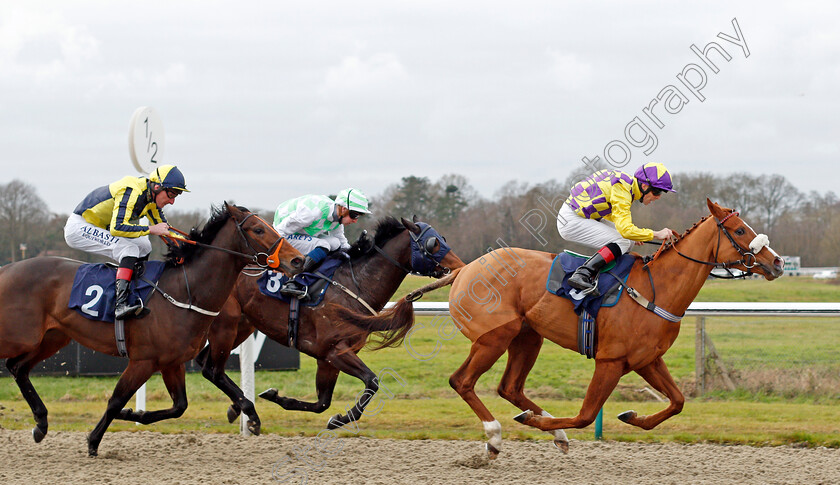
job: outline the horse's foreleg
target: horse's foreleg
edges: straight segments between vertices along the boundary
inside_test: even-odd
[[[19,388],[23,396],[31,408],[36,425],[32,430],[33,438],[36,443],[40,443],[48,432],[48,411],[46,407],[29,379],[29,374],[32,368],[40,362],[51,356],[70,342],[70,338],[57,331],[46,332],[39,347],[32,351],[17,357],[7,359],[6,366]]]
[[[506,367],[497,390],[499,395],[523,411],[531,411],[535,414],[550,417],[542,408],[525,396],[524,391],[524,386],[526,379],[538,356],[544,339],[529,326],[524,326],[521,332],[513,339],[508,349],[508,359]],[[555,447],[568,454],[569,441],[563,429],[548,431],[554,438]]]
[[[134,411],[131,409],[122,409],[114,419],[133,421],[142,424],[149,424],[168,419],[177,418],[183,415],[187,408],[188,404],[186,392],[185,377],[185,364],[182,364],[161,369],[161,374],[166,388],[174,405],[167,409],[155,411]]]
[[[292,398],[280,396],[276,388],[271,388],[258,395],[262,398],[274,402],[287,410],[321,413],[330,407],[333,394],[339,373],[339,370],[329,363],[321,359],[317,360],[316,385],[316,389],[318,398],[318,402],[305,402]]]
[[[140,386],[146,382],[156,369],[153,361],[136,361],[130,360],[128,366],[122,374],[108,402],[105,413],[96,426],[88,436],[88,450],[90,456],[97,456],[99,444],[111,422],[119,416],[128,402]]]
[[[665,420],[681,412],[684,406],[685,398],[677,386],[666,366],[663,359],[659,357],[650,364],[635,371],[655,389],[665,395],[670,401],[668,406],[664,410],[649,416],[637,416],[635,411],[627,411],[617,416],[620,420],[632,425],[648,430],[652,429]]]
[[[513,418],[522,423],[546,431],[570,428],[584,428],[594,421],[599,411],[614,389],[624,372],[624,361],[608,360],[610,361],[596,361],[595,371],[586,393],[581,410],[578,415],[572,418],[556,418],[536,415],[529,410]]]
[[[222,349],[213,351],[214,343],[211,341],[210,345],[206,346],[195,359],[202,367],[202,375],[230,398],[232,402],[227,412],[228,421],[232,423],[243,411],[248,418],[247,427],[253,435],[259,435],[261,431],[261,422],[253,403],[245,397],[244,393],[238,385],[226,375],[225,366],[231,352],[223,344]]]
[[[337,414],[328,421],[327,429],[335,429],[360,419],[366,407],[374,397],[379,388],[379,381],[377,375],[369,369],[355,353],[349,350],[347,345],[340,343],[329,351],[325,359],[338,370],[361,380],[366,387],[352,408],[348,409],[346,415]]]
[[[478,397],[474,389],[477,380],[504,354],[511,342],[520,333],[521,325],[520,320],[514,320],[483,335],[474,342],[466,360],[450,377],[450,385],[470,407],[482,422],[488,439],[485,445],[490,458],[494,459],[499,455],[501,444],[501,425]]]

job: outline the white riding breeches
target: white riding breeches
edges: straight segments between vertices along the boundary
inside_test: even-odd
[[[594,248],[599,249],[610,243],[615,243],[620,247],[623,254],[628,252],[635,242],[621,236],[611,221],[587,219],[577,214],[569,205],[564,203],[557,215],[557,226],[560,236],[567,241],[578,243]]]
[[[109,231],[90,224],[81,216],[77,214],[70,214],[64,229],[65,240],[70,247],[87,252],[106,256],[119,263],[122,258],[131,256],[139,258],[150,254],[152,247],[151,242],[148,236],[133,238],[118,237],[111,235]]]
[[[300,252],[305,255],[317,247],[322,247],[328,252],[334,251],[340,248],[340,241],[337,237],[326,235],[322,237],[315,237],[304,234],[295,233],[290,235],[285,238],[287,242]]]

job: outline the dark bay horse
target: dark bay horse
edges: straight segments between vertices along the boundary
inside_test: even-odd
[[[112,324],[87,319],[68,307],[71,286],[81,262],[60,258],[44,257],[29,259],[3,267],[0,271],[0,354],[32,410],[36,424],[32,436],[39,443],[48,431],[47,410],[30,381],[28,372],[38,363],[49,357],[73,340],[94,350],[118,356]],[[127,321],[125,325],[129,363],[119,380],[109,401],[104,415],[88,437],[88,454],[95,456],[104,433],[114,418],[146,424],[181,416],[187,407],[184,363],[195,357],[204,344],[207,330],[215,317],[174,305],[159,295],[151,297],[147,303],[152,312],[144,319]],[[157,285],[177,302],[185,302],[204,311],[215,313],[222,307],[243,267],[251,260],[291,274],[299,273],[303,260],[302,255],[277,234],[271,225],[246,209],[226,204],[216,209],[203,230],[193,229],[189,237],[199,244],[170,248],[167,265]],[[160,371],[173,403],[170,409],[148,412],[123,409],[138,388],[156,371]]]
[[[450,378],[450,384],[480,418],[489,439],[486,447],[491,459],[498,455],[501,444],[501,426],[475,393],[474,387],[478,379],[507,351],[508,362],[497,390],[499,394],[524,412],[514,418],[521,423],[554,433],[556,445],[567,452],[569,446],[562,429],[584,427],[591,424],[622,376],[633,370],[670,401],[666,409],[649,416],[639,416],[632,410],[619,415],[620,421],[649,430],[682,410],[685,400],[661,358],[679,334],[680,324],[663,318],[623,295],[615,307],[601,309],[597,316],[595,370],[578,415],[570,418],[554,418],[524,395],[524,383],[535,362],[544,339],[576,352],[578,348],[578,318],[570,301],[546,292],[546,280],[555,254],[523,249],[499,249],[491,254],[492,260],[505,262],[491,270],[478,260],[470,263],[455,276],[442,279],[442,283],[452,282],[450,293],[450,312],[457,326],[473,342],[469,356]],[[697,223],[675,242],[664,245],[646,266],[640,257],[633,266],[627,284],[659,307],[680,318],[697,295],[713,268],[729,267],[763,275],[769,281],[783,274],[783,260],[770,247],[766,236],[757,234],[732,209],[725,209],[707,200],[711,214]],[[363,326],[414,316],[407,311],[392,315],[387,311],[377,318],[361,316],[352,320]]]
[[[389,218],[379,220],[373,239],[361,238],[349,251],[350,260],[339,267],[332,279],[356,294],[376,311],[380,311],[393,295],[409,272],[438,277],[465,265],[452,251],[444,251],[437,232],[426,224]],[[377,377],[356,354],[366,343],[370,332],[345,323],[335,313],[344,307],[367,312],[362,303],[335,286],[327,292],[322,303],[317,306],[301,306],[297,349],[317,360],[316,386],[318,402],[303,402],[293,398],[279,396],[277,389],[270,389],[259,395],[287,409],[321,413],[330,407],[332,395],[339,373],[343,372],[361,380],[365,386],[364,396],[343,417],[340,413],[329,420],[328,428],[335,428],[359,419],[378,388]],[[228,411],[228,419],[232,422],[242,411],[248,418],[248,429],[255,434],[259,434],[261,425],[253,403],[246,399],[242,391],[225,373],[225,364],[232,350],[257,329],[282,345],[288,345],[289,303],[261,294],[256,277],[243,274],[238,279],[234,290],[210,328],[209,343],[196,359],[203,370],[203,375],[229,396],[233,402]],[[402,326],[375,328],[387,333],[375,348],[382,348],[399,343],[410,329],[412,321]]]

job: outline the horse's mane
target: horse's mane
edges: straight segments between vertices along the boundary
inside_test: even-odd
[[[372,250],[374,245],[381,247],[388,241],[401,233],[406,229],[400,221],[390,215],[378,220],[375,229],[373,239],[370,236],[364,235],[357,240],[348,251],[352,260],[368,254]]]
[[[230,212],[223,206],[214,206],[211,206],[211,216],[207,223],[201,229],[194,227],[190,230],[189,239],[204,244],[210,244],[231,216]],[[169,249],[165,256],[166,261],[168,265],[174,265],[187,263],[197,256],[204,249],[197,245],[185,243],[181,243],[177,245],[168,245]],[[246,207],[236,206],[240,211],[250,212]]]
[[[679,237],[677,241],[681,240],[686,237],[689,233],[713,216],[712,214],[708,214],[695,223],[689,228],[681,235]],[[663,244],[654,254],[651,258],[651,261],[655,260],[662,254],[668,251],[673,247],[674,242],[670,241]],[[724,208],[720,208],[728,214],[734,212],[734,209]]]

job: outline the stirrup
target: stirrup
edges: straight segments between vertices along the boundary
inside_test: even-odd
[[[308,294],[308,286],[296,285],[291,285],[287,284],[280,288],[279,293],[285,296],[292,297],[299,299],[305,298]]]

